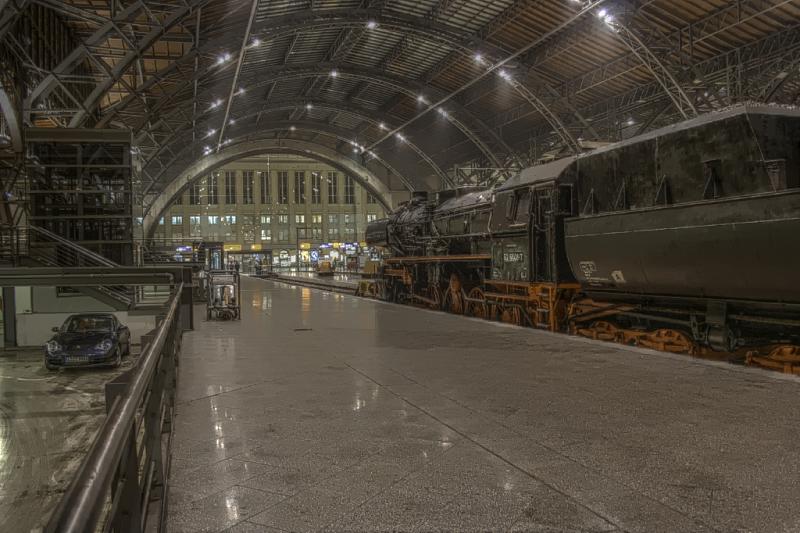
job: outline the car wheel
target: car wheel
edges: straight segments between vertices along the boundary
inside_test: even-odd
[[[46,369],[52,371],[56,370],[59,368],[57,366],[50,364],[45,358],[44,364]]]
[[[114,368],[118,368],[121,366],[122,362],[122,351],[119,347],[116,352],[116,355],[113,361],[112,366]]]

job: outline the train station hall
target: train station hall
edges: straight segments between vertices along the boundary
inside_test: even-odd
[[[0,0],[0,533],[484,533],[800,533],[800,69],[800,0]]]

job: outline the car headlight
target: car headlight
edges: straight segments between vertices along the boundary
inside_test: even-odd
[[[46,348],[48,352],[48,353],[53,354],[57,353],[61,351],[61,347],[59,343],[55,340],[51,340],[46,343]]]
[[[96,345],[96,349],[105,352],[109,351],[112,348],[113,344],[111,340],[107,339],[102,341]]]

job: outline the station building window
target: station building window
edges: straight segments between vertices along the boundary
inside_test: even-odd
[[[301,171],[299,172],[295,172],[294,177],[294,200],[295,204],[306,204],[305,177],[305,173]]]
[[[372,222],[378,219],[376,214],[367,214],[366,217],[366,221],[368,222]]]
[[[314,215],[312,215],[312,223],[315,224],[322,224],[322,215],[316,214]]]
[[[278,224],[285,225],[289,224],[288,219],[288,215],[278,215]]]
[[[231,225],[236,224],[237,220],[237,216],[235,215],[225,215],[222,217],[222,221],[227,224]]]
[[[208,224],[215,225],[219,223],[219,216],[215,215],[210,215],[207,217],[208,223]]]
[[[301,224],[305,223],[305,215],[301,214],[297,214],[296,216],[295,214],[295,223],[297,224]]]
[[[272,238],[272,230],[268,228],[262,228],[261,231],[261,239],[262,241],[271,242]]]
[[[344,203],[350,205],[355,204],[355,188],[354,179],[350,176],[345,176],[344,197]]]
[[[288,204],[288,172],[278,172],[278,202],[281,204]]]
[[[164,217],[160,217],[158,221],[158,225],[161,226],[163,226],[165,222]]]
[[[262,225],[263,224],[271,224],[271,215],[261,215],[260,220]]]
[[[229,205],[236,204],[236,183],[235,179],[236,175],[235,171],[225,171],[225,203]]]
[[[332,240],[338,239],[339,237],[339,228],[329,227],[328,230],[328,238]]]
[[[201,184],[198,180],[193,183],[189,188],[189,205],[201,205],[201,200],[202,188]]]
[[[377,202],[375,196],[368,192],[367,191],[366,199],[366,203],[369,204],[376,204]]]
[[[337,192],[338,188],[338,177],[336,172],[328,172],[327,175],[328,201],[329,204],[338,204],[338,196]]]
[[[271,182],[269,172],[265,172],[261,171],[260,174],[260,198],[261,204],[271,204]]]
[[[208,183],[207,187],[208,191],[208,205],[218,205],[219,201],[218,196],[218,177],[216,174],[212,174],[212,175],[208,177]]]
[[[254,171],[244,171],[242,175],[243,187],[243,204],[254,204]]]
[[[282,229],[278,231],[278,241],[281,242],[288,242],[288,237],[289,233],[288,229]]]
[[[174,226],[182,225],[183,221],[181,215],[175,215],[171,217],[171,224]]]
[[[311,193],[311,204],[321,204],[321,175],[317,172],[312,172]]]
[[[329,214],[328,217],[328,224],[334,226],[338,226],[339,221],[338,219],[338,215],[336,214]]]

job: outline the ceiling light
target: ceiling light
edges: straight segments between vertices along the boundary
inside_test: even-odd
[[[334,69],[330,71],[330,76],[335,78],[336,77],[338,76],[338,71]]]
[[[474,60],[479,63],[483,63],[483,57],[480,53],[476,53],[474,56]]]
[[[358,148],[353,148],[353,153],[357,153],[356,154],[359,152]]]
[[[615,20],[613,15],[608,15],[603,18],[603,19],[606,24],[611,25],[614,21]]]
[[[598,11],[597,16],[602,19],[604,19],[608,13],[609,12],[605,9],[603,8]]]
[[[422,103],[426,103],[426,101],[423,95],[418,95],[417,100],[418,102]]]
[[[234,125],[235,123],[235,119],[230,119],[229,121],[229,125]]]
[[[444,109],[440,107],[437,110],[439,114],[443,116],[443,117],[447,117],[448,115],[447,111]]]
[[[238,94],[243,94],[245,93],[245,89],[244,87],[240,87],[237,93]]]
[[[210,129],[208,132],[208,136],[211,136],[215,134],[216,132],[216,130],[214,129]]]
[[[373,29],[377,28],[378,25],[376,21],[372,20],[369,20],[366,25],[368,29]]]
[[[289,127],[290,132],[291,131],[295,131],[296,130],[296,126],[293,125]]]
[[[386,125],[382,122],[379,124],[379,128],[382,130],[386,130],[387,129]]]
[[[635,121],[632,117],[628,119],[627,124],[629,126],[633,126],[635,123]]]
[[[260,39],[256,38],[254,38],[251,43],[251,46],[256,47],[260,45],[261,43]]]
[[[511,81],[511,74],[507,71],[502,69],[498,71],[498,75],[503,79],[507,81]]]
[[[304,107],[308,110],[311,110],[313,107],[314,106],[310,103],[309,103]]]
[[[396,137],[401,141],[405,141],[405,137],[400,133],[398,133],[400,132],[396,133]]]

